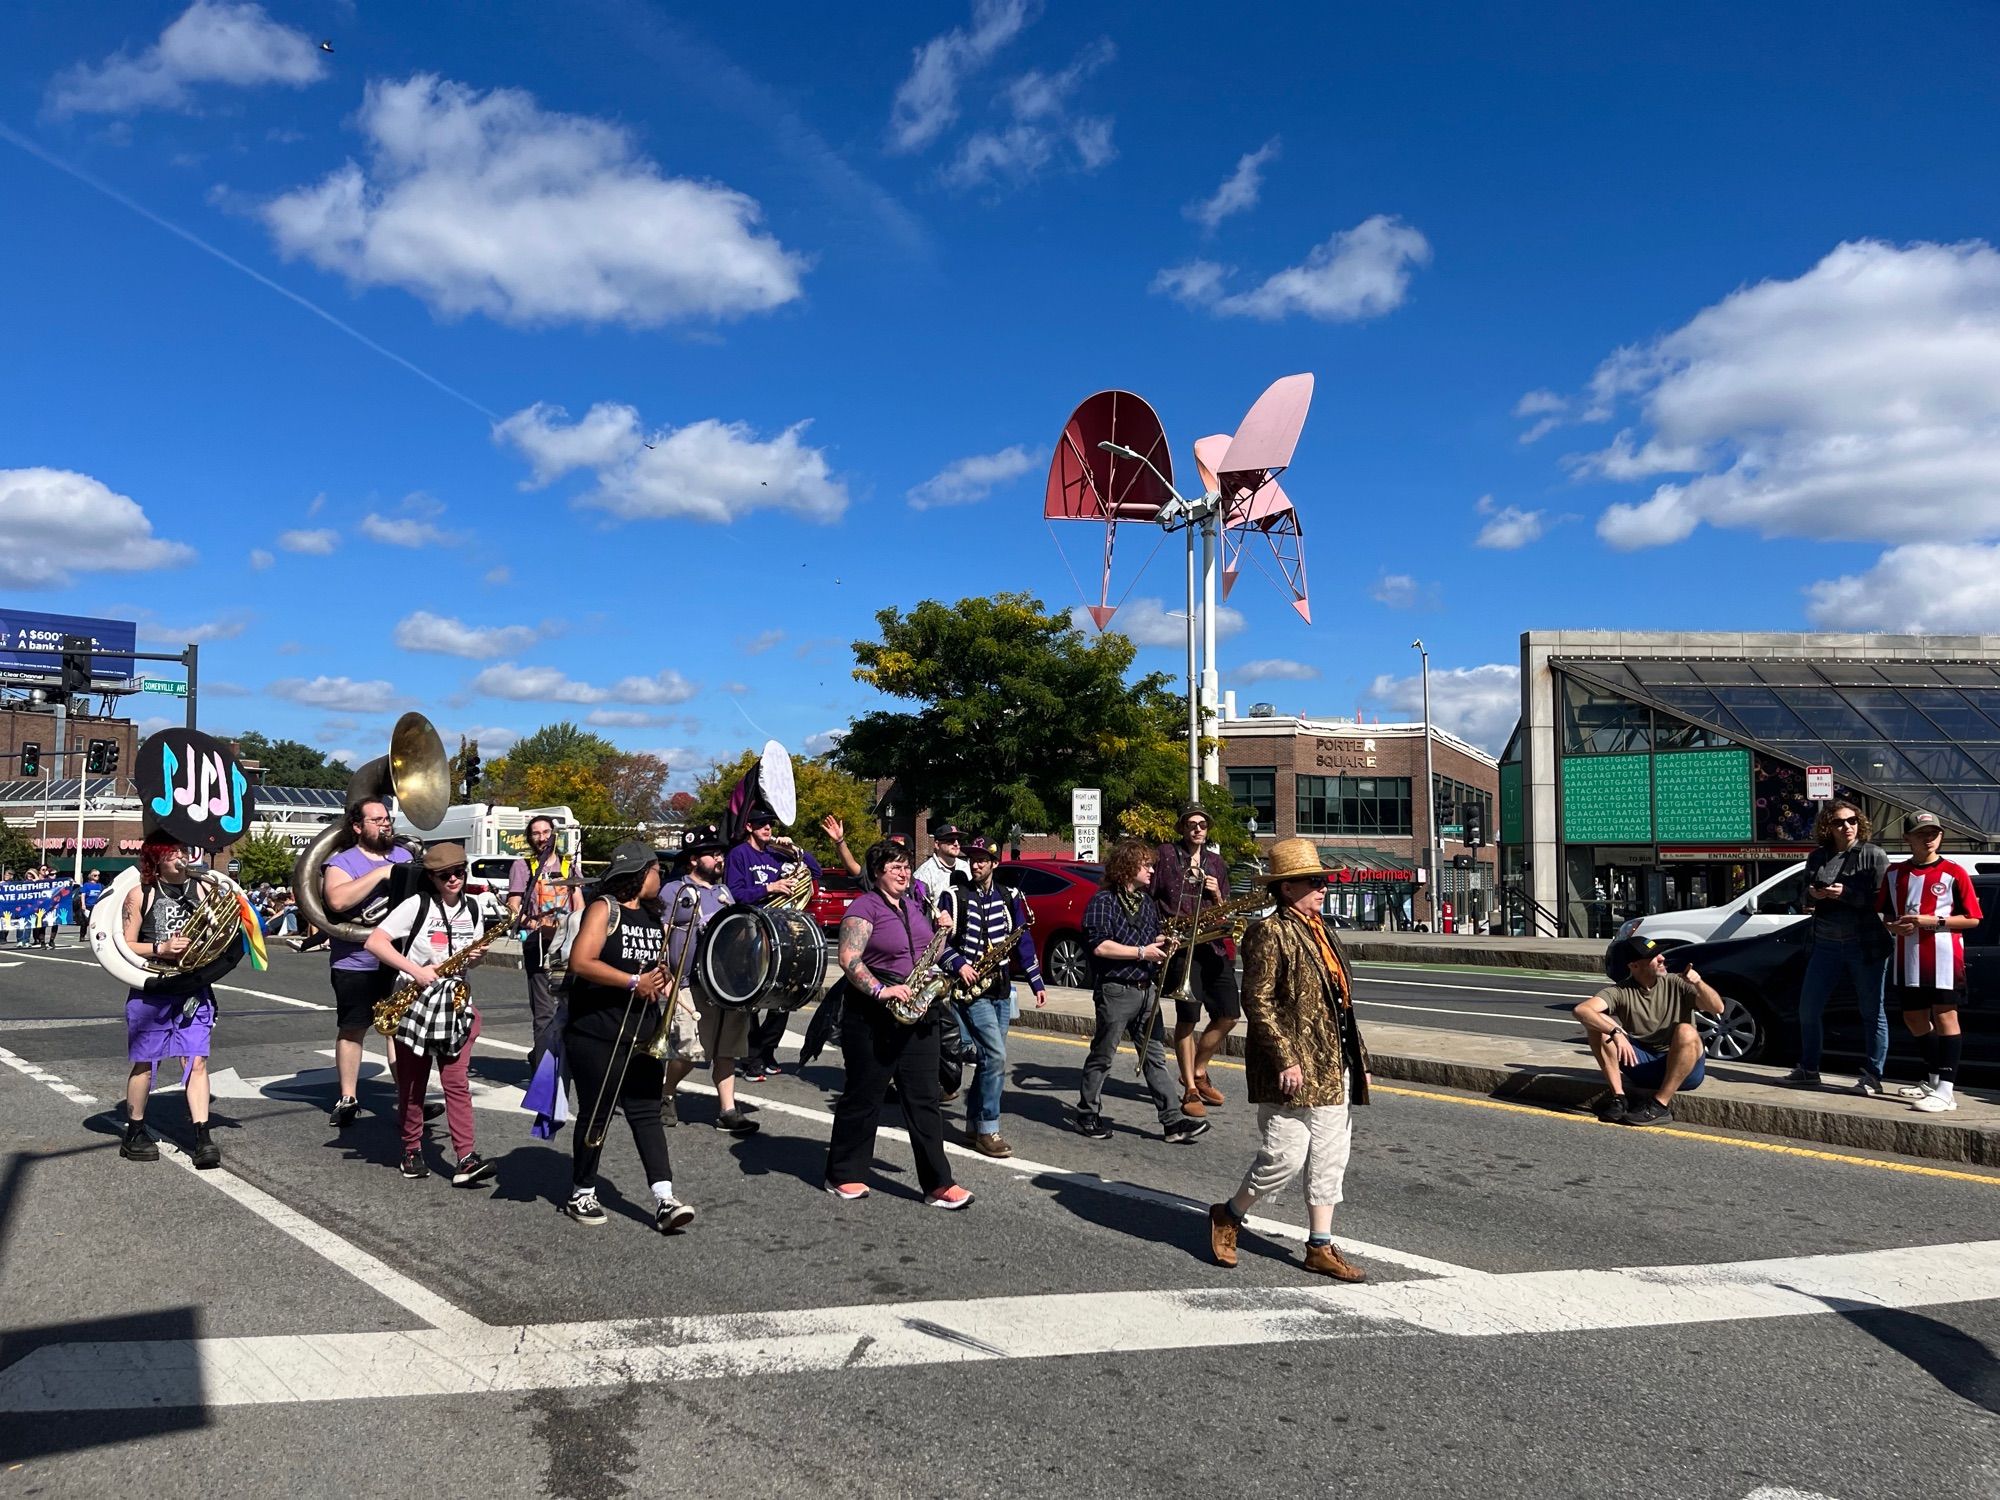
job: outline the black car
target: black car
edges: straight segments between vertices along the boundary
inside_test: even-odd
[[[1798,1042],[1798,1007],[1811,941],[1811,921],[1803,921],[1751,937],[1687,945],[1673,949],[1666,958],[1671,971],[1692,965],[1725,998],[1726,1010],[1720,1018],[1699,1017],[1710,1059],[1773,1063],[1794,1061]],[[1967,987],[1961,1009],[1965,1066],[2000,1067],[2000,878],[1975,878],[1974,883],[1984,917],[1979,928],[1964,935]],[[1862,1055],[1858,1009],[1852,988],[1843,976],[1825,1014],[1825,1050],[1829,1054],[1853,1059]],[[1898,1015],[1891,1013],[1891,1059],[1911,1057],[1911,1044]]]

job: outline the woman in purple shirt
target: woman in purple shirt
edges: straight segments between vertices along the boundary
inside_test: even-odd
[[[825,1181],[827,1191],[847,1201],[866,1197],[870,1191],[862,1179],[873,1162],[875,1137],[888,1084],[894,1078],[927,1206],[956,1210],[970,1205],[973,1194],[955,1184],[944,1149],[939,1071],[941,1026],[955,1023],[937,1006],[913,1025],[898,1021],[885,1002],[907,999],[917,959],[935,935],[931,916],[911,893],[912,871],[908,849],[883,840],[870,848],[864,864],[871,889],[851,903],[840,926],[839,962],[849,990],[839,1040],[845,1065],[845,1085],[835,1108]]]

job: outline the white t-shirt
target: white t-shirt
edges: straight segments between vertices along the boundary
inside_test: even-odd
[[[483,934],[487,925],[484,908],[477,897],[463,896],[454,910],[447,911],[438,897],[430,895],[424,928],[407,944],[406,955],[411,962],[424,966],[431,966],[467,946]],[[426,897],[412,896],[398,905],[383,919],[378,928],[400,948],[411,934]]]

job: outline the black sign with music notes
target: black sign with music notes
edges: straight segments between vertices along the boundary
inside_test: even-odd
[[[149,737],[138,749],[135,772],[145,832],[165,831],[181,844],[216,852],[244,837],[254,812],[254,789],[238,761],[226,746],[201,732],[184,728],[168,728]]]

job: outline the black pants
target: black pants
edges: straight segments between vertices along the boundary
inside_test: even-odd
[[[774,1010],[759,1013],[751,1026],[747,1060],[773,1067],[777,1061],[777,1050],[786,1032],[790,1016],[788,1011]]]
[[[904,1121],[911,1138],[920,1188],[927,1194],[954,1184],[944,1147],[939,1076],[939,1030],[946,1022],[936,1010],[916,1026],[901,1025],[880,1003],[850,992],[841,1021],[840,1044],[845,1066],[845,1084],[835,1107],[825,1180],[835,1184],[862,1181],[872,1164],[881,1109],[891,1078],[895,1081]]]
[[[606,1078],[615,1078],[634,1042],[650,1035],[651,1007],[634,1007],[634,1019],[618,1034],[616,1014],[588,1018],[581,1029],[574,1025],[563,1034],[564,1046],[579,1115],[573,1125],[573,1186],[579,1190],[593,1186],[602,1150],[585,1144],[601,1123],[606,1124],[614,1106],[623,1108],[649,1183],[672,1180],[670,1156],[662,1122],[663,1064],[640,1050],[633,1055],[616,1098],[603,1096]]]

